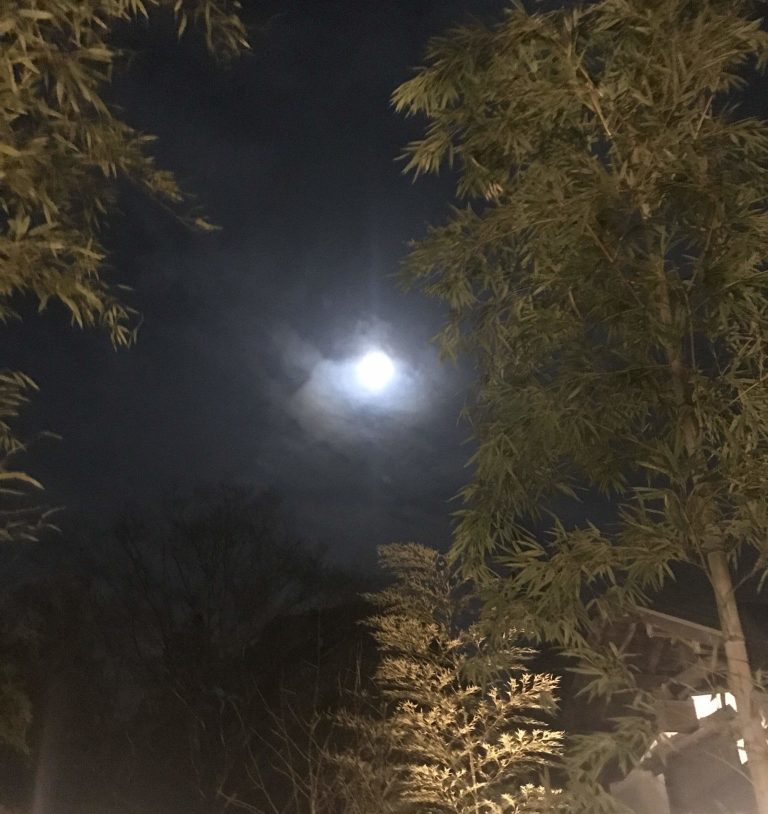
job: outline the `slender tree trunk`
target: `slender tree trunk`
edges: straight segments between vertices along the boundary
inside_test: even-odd
[[[729,567],[726,556],[722,549],[716,549],[708,553],[707,559],[718,610],[727,663],[728,686],[736,701],[739,727],[743,738],[758,814],[768,814],[768,742],[761,720],[761,711],[757,700],[741,622]]]
[[[726,657],[728,688],[736,700],[739,731],[743,738],[758,814],[768,814],[768,743],[755,693],[754,684],[728,560],[722,548],[717,547],[707,552],[706,559],[717,606]],[[687,385],[682,354],[673,343],[665,343],[666,350],[676,402],[680,408],[686,403]],[[673,325],[673,313],[663,260],[665,252],[662,246],[661,261],[657,266],[659,285],[659,314],[664,326]],[[682,422],[683,439],[687,453],[691,458],[696,456],[698,448],[698,429],[690,418]]]

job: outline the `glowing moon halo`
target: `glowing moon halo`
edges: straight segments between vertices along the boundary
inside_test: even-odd
[[[356,372],[358,383],[367,391],[371,393],[377,393],[385,389],[392,379],[395,372],[394,364],[388,355],[381,351],[371,351],[364,355],[358,362],[356,366]]]

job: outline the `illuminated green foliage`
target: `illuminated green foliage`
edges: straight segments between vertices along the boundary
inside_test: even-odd
[[[493,600],[502,615],[580,658],[591,672],[593,693],[637,690],[621,649],[594,648],[602,623],[642,603],[669,579],[676,562],[698,567],[712,585],[727,644],[727,680],[737,697],[761,812],[768,811],[768,760],[734,596],[732,574],[745,562],[762,572],[768,555],[768,371],[768,209],[768,127],[735,107],[748,71],[766,67],[768,37],[745,0],[599,0],[588,5],[537,15],[516,2],[499,25],[462,27],[431,43],[425,66],[393,95],[397,110],[428,118],[426,136],[407,147],[407,169],[417,175],[452,166],[463,205],[413,247],[404,273],[407,280],[448,305],[450,315],[439,342],[446,355],[471,354],[479,378],[469,416],[477,447],[452,550],[469,574],[479,578],[496,569],[506,575]],[[650,729],[618,722],[614,739],[584,746],[574,780],[593,795],[584,805],[591,812],[612,810],[597,781],[610,756],[627,763],[642,753]],[[562,506],[589,494],[584,509],[579,523],[563,519]],[[596,493],[603,494],[602,519],[588,517]]]
[[[393,811],[444,812],[448,814],[536,814],[557,810],[558,795],[540,784],[545,771],[559,751],[560,733],[546,727],[545,720],[554,710],[555,677],[528,672],[526,663],[533,653],[518,644],[513,629],[492,641],[485,636],[477,617],[477,602],[468,583],[458,577],[438,552],[417,544],[384,546],[380,551],[381,566],[395,579],[390,588],[369,597],[379,610],[369,623],[382,655],[375,681],[391,707],[386,723],[389,743],[398,765]]]
[[[123,300],[124,287],[104,280],[102,272],[106,254],[100,238],[106,219],[112,214],[118,182],[130,182],[147,194],[173,205],[184,198],[171,174],[156,168],[146,148],[151,139],[122,122],[102,97],[121,54],[110,40],[116,26],[164,9],[175,15],[179,36],[190,21],[202,26],[209,51],[225,59],[247,47],[237,2],[206,0],[88,0],[22,0],[0,8],[0,108],[0,321],[17,317],[13,298],[31,294],[41,310],[54,300],[65,306],[76,326],[104,325],[115,345],[127,345],[133,337],[132,310]],[[0,498],[19,497],[14,490],[40,485],[9,463],[25,448],[10,426],[34,384],[21,373],[0,373]],[[27,513],[11,510],[2,517],[1,540],[33,537],[36,523]],[[197,221],[199,228],[212,228],[203,220]]]
[[[133,337],[132,310],[123,300],[124,287],[106,281],[101,274],[106,254],[100,238],[107,217],[112,214],[118,182],[130,182],[149,195],[171,204],[181,203],[183,196],[171,174],[156,168],[146,148],[152,137],[139,133],[118,118],[102,97],[121,54],[110,41],[115,26],[165,8],[175,15],[180,35],[190,21],[202,26],[209,50],[224,59],[235,55],[247,46],[243,26],[237,14],[238,3],[209,0],[150,0],[146,4],[138,0],[22,0],[0,8],[0,108],[0,322],[16,317],[14,298],[31,294],[41,310],[54,300],[65,306],[76,326],[105,325],[115,345],[127,345]],[[16,468],[8,469],[10,456],[17,456],[25,448],[10,426],[34,384],[22,373],[0,373],[0,482],[0,498],[15,497],[8,488],[40,485]],[[0,539],[29,537],[33,527],[26,512],[2,524]],[[211,228],[200,219],[199,228]]]
[[[243,26],[236,13],[238,3],[195,0],[23,0],[0,9],[0,35],[3,45],[0,60],[0,209],[3,218],[0,236],[0,318],[7,319],[15,314],[10,298],[22,292],[33,295],[42,310],[52,300],[64,304],[76,325],[106,325],[115,344],[127,344],[132,337],[130,308],[122,301],[120,288],[102,279],[105,250],[100,239],[101,227],[113,208],[117,180],[129,181],[147,194],[176,205],[183,197],[172,175],[156,168],[146,149],[151,139],[123,122],[103,100],[103,92],[121,55],[110,39],[115,26],[166,7],[175,15],[180,35],[190,21],[202,25],[209,50],[226,59],[246,47]]]
[[[26,445],[13,430],[13,423],[28,402],[28,393],[36,389],[34,384],[25,374],[9,371],[0,371],[0,544],[7,542],[22,542],[35,540],[48,522],[48,514],[30,506],[28,495],[42,489],[42,485],[19,467],[16,460],[26,452]]]

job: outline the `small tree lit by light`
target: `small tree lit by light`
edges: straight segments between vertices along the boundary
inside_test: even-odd
[[[376,393],[382,391],[391,381],[395,372],[394,364],[388,355],[381,351],[371,351],[362,357],[357,364],[356,369],[357,379],[360,385],[369,392]]]

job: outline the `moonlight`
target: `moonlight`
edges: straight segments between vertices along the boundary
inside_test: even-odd
[[[388,355],[381,351],[371,351],[363,356],[358,362],[356,368],[357,379],[362,388],[371,393],[378,393],[385,389],[392,379],[395,372],[394,364]]]

